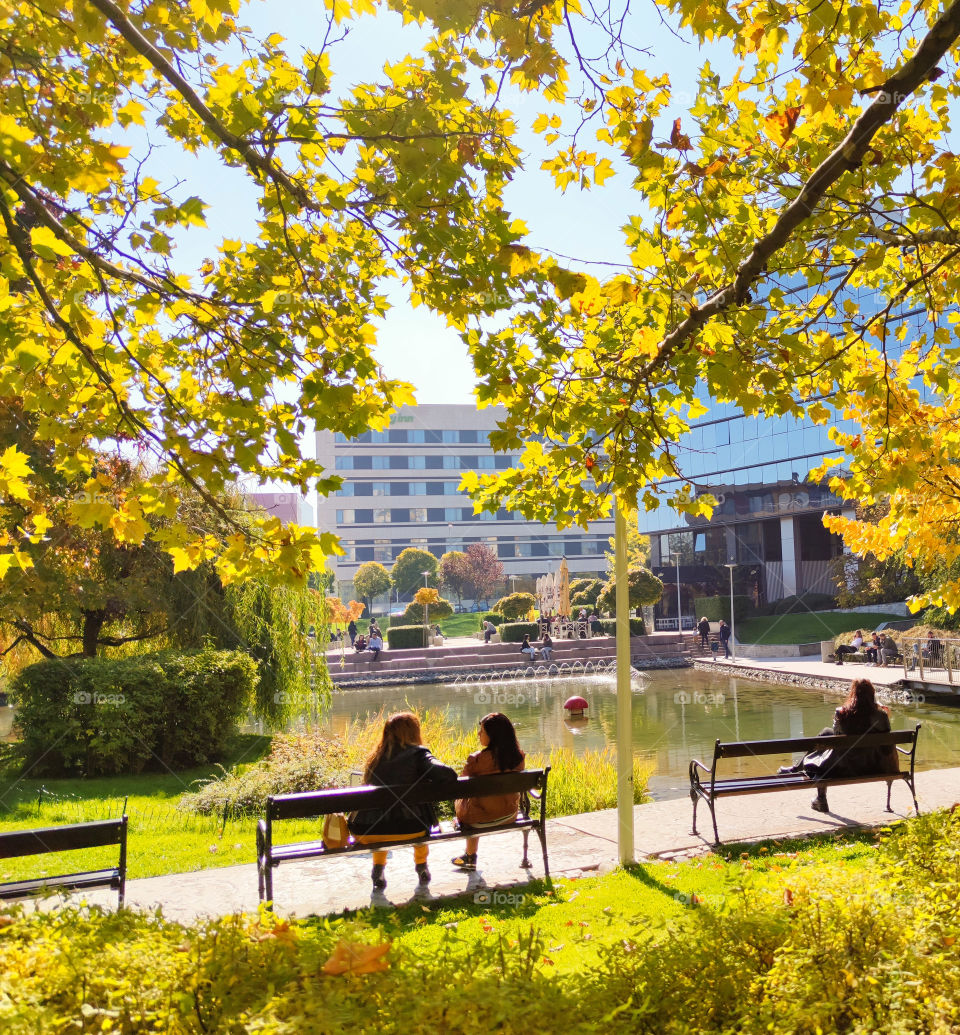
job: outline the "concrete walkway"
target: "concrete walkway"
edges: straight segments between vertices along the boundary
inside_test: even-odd
[[[829,789],[832,812],[825,815],[810,810],[811,791],[800,790],[722,799],[717,806],[719,832],[728,850],[740,842],[843,830],[861,826],[877,826],[914,814],[908,788],[899,781],[892,794],[893,816],[883,810],[887,791],[881,783]],[[128,881],[127,905],[142,908],[161,907],[166,917],[187,922],[200,916],[257,910],[257,871],[253,864]],[[282,865],[273,873],[277,912],[290,915],[324,914],[370,906],[370,857],[366,853],[348,857]],[[521,894],[525,881],[543,876],[542,860],[536,835],[530,836],[532,871],[521,870],[522,837],[517,833],[483,837],[479,848],[481,872],[471,876],[453,870],[448,860],[462,849],[458,841],[437,845],[431,852],[432,891],[435,896],[471,895],[492,896],[491,889],[501,886],[504,894]],[[548,844],[551,872],[555,876],[587,876],[612,870],[618,863],[616,811],[607,810],[548,821]],[[635,843],[638,860],[683,857],[709,852],[713,846],[709,811],[701,804],[698,815],[699,837],[691,834],[692,805],[686,798],[642,805],[635,808]],[[919,773],[917,782],[919,806],[924,813],[960,802],[960,767]],[[411,848],[395,849],[387,868],[387,899],[398,904],[411,900],[416,883]],[[90,892],[85,900],[111,907],[117,902],[115,893]],[[478,899],[496,904],[495,896]]]

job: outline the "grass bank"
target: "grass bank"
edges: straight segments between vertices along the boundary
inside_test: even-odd
[[[0,792],[0,832],[119,817],[125,806],[130,822],[128,840],[128,875],[129,879],[255,862],[255,829],[268,795],[349,785],[351,772],[360,771],[383,726],[382,714],[355,724],[342,739],[321,729],[264,737],[240,737],[231,744],[231,757],[224,766],[183,772],[81,780],[6,780]],[[548,816],[561,816],[614,807],[616,803],[616,759],[612,749],[574,754],[570,749],[556,749],[548,755],[529,755],[528,769],[551,765]],[[69,873],[82,857],[84,869],[116,864],[115,848],[0,861],[0,881]],[[422,713],[424,740],[438,758],[460,770],[468,754],[479,748],[475,730],[463,731],[443,710]],[[307,820],[288,823],[284,836],[306,839],[317,837],[318,823]],[[638,760],[633,771],[637,804],[645,799],[651,768]]]
[[[736,634],[738,641],[748,644],[783,645],[816,642],[833,638],[837,634],[852,632],[857,629],[872,630],[882,622],[902,620],[902,616],[893,614],[859,614],[824,612],[805,612],[783,615],[751,618],[736,622]]]
[[[951,1032],[960,1018],[960,959],[955,902],[960,891],[960,818],[944,813],[901,824],[877,842],[861,837],[797,845],[771,843],[738,856],[634,867],[602,878],[532,886],[472,899],[288,923],[267,912],[182,926],[137,913],[68,912],[0,917],[0,1020],[11,1035],[41,1031],[128,1031],[317,1033],[363,1031],[530,1034],[549,1033],[782,1033]]]

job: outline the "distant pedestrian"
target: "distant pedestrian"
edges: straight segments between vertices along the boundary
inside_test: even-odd
[[[373,653],[373,661],[378,660],[384,645],[379,630],[371,634],[367,647],[367,651]]]
[[[724,620],[721,620],[718,634],[720,642],[724,650],[726,660],[730,658],[729,641],[731,632],[730,628]]]
[[[544,658],[549,661],[550,657],[554,649],[552,639],[547,631],[543,635],[541,642],[541,652]]]
[[[358,630],[355,620],[350,620],[347,630],[350,640],[351,647],[354,646]]]
[[[697,626],[700,636],[702,649],[708,649],[709,645],[709,641],[710,623],[706,616],[703,616]]]
[[[490,620],[485,620],[482,625],[484,636],[484,640],[485,644],[489,644],[493,635],[497,632],[496,627]]]

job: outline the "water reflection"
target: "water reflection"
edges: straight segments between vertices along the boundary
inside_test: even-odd
[[[688,793],[688,764],[694,756],[709,764],[715,740],[759,740],[813,735],[831,722],[833,712],[842,699],[837,693],[759,683],[716,674],[685,669],[648,673],[633,695],[633,741],[635,754],[654,763],[651,791],[657,799],[682,797]],[[342,733],[351,720],[380,710],[448,708],[452,718],[469,729],[488,711],[504,711],[515,721],[523,748],[530,753],[564,745],[577,752],[601,748],[615,741],[616,691],[612,677],[601,676],[463,687],[436,684],[341,691],[335,695],[328,721],[333,729]],[[920,705],[890,705],[893,729],[911,728],[918,720],[923,723],[918,749],[918,769],[960,765],[960,709],[927,703]],[[778,760],[768,758],[759,763],[749,759],[726,762],[725,774],[732,775],[768,771]],[[563,711],[563,702],[574,693],[583,695],[590,705],[584,720],[570,720]]]

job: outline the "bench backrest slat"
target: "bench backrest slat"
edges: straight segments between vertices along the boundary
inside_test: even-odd
[[[854,748],[865,748],[909,744],[914,743],[918,730],[913,730],[855,735],[814,736],[801,738],[723,743],[717,742],[715,749],[715,758],[730,758],[794,753],[800,751],[818,751],[833,747],[849,749]]]
[[[272,796],[268,797],[267,814],[270,821],[308,818],[335,813],[346,813],[361,809],[373,809],[386,808],[400,800],[410,805],[448,801],[466,797],[490,796],[511,793],[523,793],[543,786],[546,778],[546,770],[530,770],[525,772],[494,774],[467,778],[463,777],[447,782],[422,782],[413,786],[387,787],[369,786],[347,789],[337,789]]]
[[[10,858],[119,844],[123,842],[125,831],[124,819],[116,819],[55,827],[39,828],[29,830],[0,833],[0,858]]]

